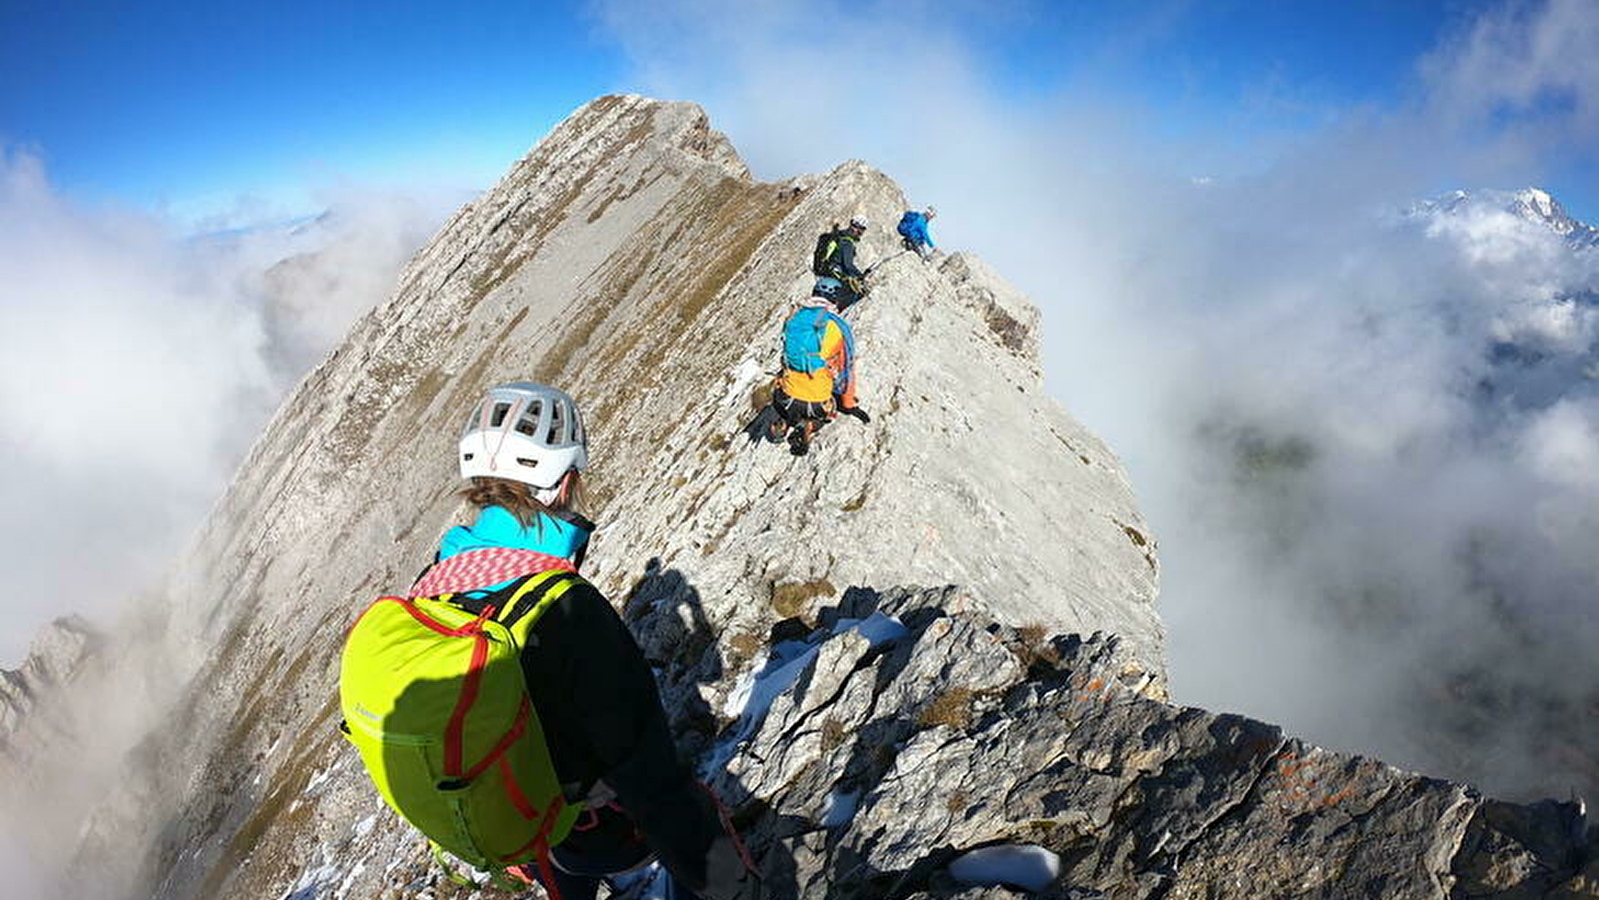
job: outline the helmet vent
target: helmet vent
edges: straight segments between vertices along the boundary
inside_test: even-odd
[[[537,438],[539,421],[543,413],[543,403],[538,400],[532,400],[526,406],[515,425],[515,430],[519,433],[531,437]]]
[[[474,458],[475,454],[471,453],[467,453],[463,455],[463,460],[470,461]]]
[[[524,466],[531,468],[538,466],[538,461],[534,459],[522,457],[517,457],[516,462]]]

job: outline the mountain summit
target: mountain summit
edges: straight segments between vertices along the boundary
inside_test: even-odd
[[[657,670],[679,744],[732,807],[773,897],[902,898],[1313,896],[1593,896],[1586,821],[1579,804],[1499,804],[1464,787],[1309,746],[1262,722],[1167,704],[1156,545],[1117,457],[1042,391],[1036,308],[976,257],[957,253],[925,263],[899,249],[890,229],[907,203],[893,181],[861,162],[775,184],[757,181],[696,105],[609,95],[576,110],[483,197],[463,208],[405,270],[393,298],[371,311],[285,401],[171,582],[171,659],[194,653],[193,678],[120,774],[82,836],[73,890],[95,881],[106,898],[486,896],[442,883],[421,839],[383,807],[338,729],[335,689],[343,630],[371,597],[404,589],[431,556],[439,533],[463,517],[453,455],[462,418],[487,385],[525,378],[561,386],[583,405],[591,438],[590,515],[601,523],[585,572],[621,609]],[[765,398],[784,316],[810,289],[809,258],[817,233],[856,214],[870,220],[862,261],[879,262],[870,297],[849,313],[859,342],[860,401],[872,423],[840,418],[801,459],[740,434]]]
[[[1458,189],[1442,197],[1419,204],[1415,211],[1423,215],[1458,215],[1481,211],[1506,213],[1523,221],[1543,226],[1565,239],[1573,247],[1599,247],[1599,228],[1571,217],[1559,201],[1542,188],[1530,187],[1515,191],[1491,190],[1468,191]]]

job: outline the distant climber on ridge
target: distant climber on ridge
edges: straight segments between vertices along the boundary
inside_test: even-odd
[[[383,597],[371,605],[349,632],[342,660],[341,701],[347,733],[388,805],[429,838],[442,865],[442,849],[486,872],[504,889],[523,892],[536,880],[554,900],[593,900],[603,879],[659,860],[667,869],[669,900],[720,900],[758,896],[758,886],[738,837],[724,828],[719,802],[677,758],[652,671],[630,632],[604,596],[577,572],[594,525],[576,513],[588,451],[581,416],[569,395],[544,385],[518,382],[493,387],[468,419],[457,450],[460,474],[470,482],[461,496],[479,510],[474,524],[451,528],[407,598]]]
[[[825,296],[813,296],[803,301],[785,322],[783,335],[782,372],[774,389],[771,406],[776,415],[768,415],[767,438],[774,443],[782,440],[785,430],[793,455],[806,455],[815,431],[841,412],[868,424],[871,418],[856,402],[854,370],[855,347],[853,332],[833,302]]]
[[[869,225],[864,216],[857,215],[852,217],[847,227],[841,228],[835,224],[831,230],[819,236],[813,255],[812,271],[817,277],[814,294],[831,299],[840,313],[870,293],[866,281],[866,273],[856,265],[855,256],[858,241]]]
[[[914,251],[925,261],[929,259],[935,246],[928,231],[928,225],[937,213],[933,206],[929,206],[925,211],[909,210],[904,213],[896,229],[901,236],[903,246],[908,250]]]

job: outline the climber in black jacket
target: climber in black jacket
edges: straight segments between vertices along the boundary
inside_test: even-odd
[[[676,755],[653,675],[631,634],[606,599],[586,581],[561,595],[533,629],[538,644],[524,648],[522,659],[532,701],[542,721],[556,771],[571,793],[590,798],[590,814],[552,853],[561,900],[592,900],[601,877],[636,868],[657,857],[673,876],[678,900],[688,900],[684,887],[710,900],[726,896],[746,872],[737,847],[724,831],[715,799],[695,781]]]
[[[865,282],[867,273],[859,268],[855,261],[858,240],[863,236],[868,224],[864,216],[853,216],[846,228],[835,228],[819,238],[813,264],[813,273],[818,276],[813,289],[813,295],[828,298],[840,312],[864,298],[870,291]]]
[[[602,879],[660,860],[670,874],[668,900],[755,898],[756,884],[741,846],[713,794],[695,780],[676,754],[653,674],[631,633],[605,597],[575,573],[593,526],[572,511],[580,498],[580,471],[587,463],[586,440],[575,405],[566,394],[540,385],[518,383],[494,388],[461,440],[462,474],[471,479],[462,496],[480,510],[474,524],[450,529],[442,538],[434,572],[450,559],[474,552],[486,562],[474,569],[484,588],[462,594],[463,605],[524,581],[528,567],[563,570],[539,586],[538,597],[555,597],[533,627],[520,655],[528,690],[565,797],[588,807],[572,832],[549,852],[560,900],[592,900]],[[545,881],[537,865],[517,869],[525,878]],[[418,581],[419,592],[427,592],[428,571]]]

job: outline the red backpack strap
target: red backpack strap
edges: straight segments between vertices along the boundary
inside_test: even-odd
[[[509,858],[515,858],[530,850],[534,852],[541,882],[550,900],[563,900],[557,886],[549,841],[549,835],[565,806],[564,800],[558,796],[544,812],[544,818],[537,833],[529,844],[511,854]],[[518,867],[525,871],[525,866]]]
[[[550,849],[546,840],[541,840],[536,847],[537,859],[543,885],[550,900],[563,900],[557,885],[552,862],[550,856]]]

